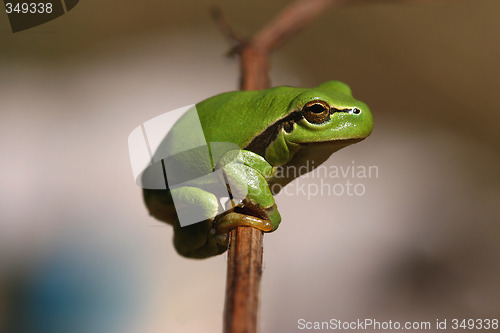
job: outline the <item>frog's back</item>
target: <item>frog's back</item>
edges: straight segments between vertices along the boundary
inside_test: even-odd
[[[196,104],[196,109],[190,109],[178,120],[163,140],[155,154],[159,156],[171,156],[165,163],[170,184],[197,178],[211,173],[220,156],[227,151],[239,148],[243,149],[257,136],[263,132],[272,124],[286,116],[289,111],[289,104],[294,97],[304,91],[303,89],[282,86],[260,91],[237,91],[224,93],[215,96]],[[214,145],[214,143],[224,143],[221,145]]]
[[[277,87],[258,91],[236,91],[220,94],[203,101],[196,105],[202,126],[207,142],[231,142],[237,144],[240,148],[244,148],[250,143],[255,136],[261,133],[272,124],[286,116],[289,111],[289,105],[293,98],[305,90],[303,89],[284,86]]]

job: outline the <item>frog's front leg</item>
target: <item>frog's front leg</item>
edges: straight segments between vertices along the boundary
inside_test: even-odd
[[[249,151],[241,150],[243,151],[232,151],[225,154],[218,163],[216,169],[222,169],[228,189],[232,195],[232,199],[227,213],[220,215],[215,221],[215,225],[217,236],[217,241],[222,244],[226,244],[229,230],[241,226],[250,226],[266,232],[274,231],[278,228],[281,218],[276,206],[274,198],[269,188],[268,181],[274,174],[274,168],[261,156]],[[243,196],[245,197],[240,203],[236,198]]]

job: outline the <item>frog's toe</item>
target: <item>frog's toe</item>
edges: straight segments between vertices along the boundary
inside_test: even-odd
[[[213,239],[219,244],[222,245],[227,246],[229,241],[229,231],[238,227],[253,227],[262,231],[267,232],[271,231],[274,228],[270,220],[263,219],[248,215],[232,211],[220,217],[215,226],[211,231]]]
[[[232,229],[242,226],[247,226],[256,228],[263,231],[268,232],[272,230],[273,226],[270,220],[260,218],[244,214],[238,213],[233,211],[223,215],[216,223],[216,230],[218,234],[228,233]]]
[[[211,231],[211,236],[215,241],[218,244],[227,247],[229,242],[229,236],[228,232],[220,233],[218,233],[214,227]]]

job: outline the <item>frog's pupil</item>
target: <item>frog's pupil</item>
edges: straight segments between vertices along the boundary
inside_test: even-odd
[[[357,108],[354,108],[353,111],[354,114],[360,114],[361,112],[362,111]]]
[[[325,107],[321,104],[314,104],[309,107],[309,111],[313,112],[314,113],[321,113],[325,111]]]

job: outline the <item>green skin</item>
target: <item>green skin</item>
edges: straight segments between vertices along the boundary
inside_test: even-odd
[[[274,177],[278,166],[309,166],[309,171],[323,162],[334,152],[350,144],[361,141],[371,133],[373,126],[372,116],[366,104],[354,99],[348,86],[338,81],[328,81],[315,88],[307,89],[282,86],[258,91],[238,91],[223,93],[200,102],[196,107],[203,131],[207,142],[232,142],[243,150],[218,153],[212,151],[212,164],[197,156],[197,151],[183,156],[180,163],[190,177],[194,178],[221,168],[226,177],[245,189],[247,194],[242,202],[230,201],[230,206],[221,214],[221,205],[215,195],[206,190],[203,185],[195,187],[187,186],[169,190],[154,190],[144,189],[144,198],[150,214],[174,227],[174,245],[179,254],[192,258],[204,258],[220,254],[227,250],[228,230],[241,226],[251,226],[267,232],[277,230],[281,219],[270,188],[280,188],[294,179],[293,175],[286,177]],[[184,227],[180,226],[172,200],[172,191],[175,191],[177,210],[181,206],[187,209],[201,209],[212,217],[204,221]],[[182,146],[189,139],[190,117],[181,117],[166,137],[167,144],[171,149]],[[230,163],[236,159],[240,163]]]

